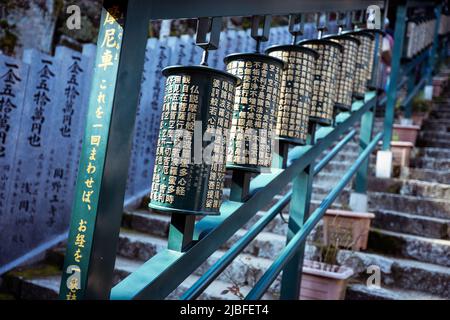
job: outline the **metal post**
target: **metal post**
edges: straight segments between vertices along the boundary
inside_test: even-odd
[[[131,144],[143,68],[148,28],[148,6],[144,1],[134,0],[105,0],[103,6],[98,41],[96,63],[89,102],[87,123],[81,156],[67,250],[62,277],[60,295],[60,299],[109,299],[112,284],[117,245],[121,223]]]
[[[289,143],[288,143],[284,141],[278,140],[278,150],[274,150],[273,158],[272,163],[272,167],[276,168],[285,169],[287,165],[287,161],[289,148]]]
[[[250,185],[251,173],[239,170],[234,170],[232,174],[232,182],[230,190],[230,201],[243,202],[248,198]]]
[[[372,135],[374,118],[374,114],[376,110],[376,103],[373,109],[368,110],[361,118],[360,134],[359,151],[360,155],[367,147],[371,141]],[[357,171],[354,188],[355,192],[359,194],[366,194],[367,190],[368,182],[368,174],[370,159],[370,157],[363,161],[363,162]],[[378,102],[378,96],[377,99]]]
[[[401,63],[401,59],[403,48],[403,44],[405,33],[405,26],[407,10],[406,3],[403,1],[397,8],[395,25],[394,38],[395,39],[392,60],[392,65],[388,89],[384,125],[383,150],[389,150],[392,136],[394,118],[394,114],[397,95],[397,86],[399,79]]]
[[[288,244],[292,238],[302,227],[309,215],[312,186],[314,174],[314,161],[301,172],[293,179],[292,196],[290,204],[287,241]],[[283,271],[281,286],[280,299],[285,300],[295,300],[299,298],[303,265],[304,251],[304,246],[302,246],[291,260],[286,266]],[[314,144],[315,139],[316,123],[310,123],[308,139],[307,140],[308,145]]]
[[[196,219],[195,215],[177,214],[172,214],[171,223],[169,229],[168,245],[168,249],[177,251],[182,252],[189,248],[192,243],[195,224]]]
[[[435,14],[436,22],[433,38],[433,43],[430,52],[429,58],[427,64],[428,62],[426,77],[427,81],[427,85],[432,85],[432,81],[433,73],[435,66],[436,59],[437,49],[439,45],[439,29],[442,7],[442,3],[439,3],[434,9]]]

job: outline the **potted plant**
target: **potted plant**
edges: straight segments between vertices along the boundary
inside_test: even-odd
[[[345,210],[328,209],[325,214],[323,220],[323,241],[325,245],[330,245],[337,242],[341,248],[350,248],[354,251],[365,250],[367,247],[368,238],[371,221],[375,216],[373,213],[360,212],[356,212]]]
[[[413,112],[412,117],[412,123],[420,127],[422,126],[423,122],[428,116],[428,114],[431,108],[431,102],[424,99],[422,95],[418,95],[413,99],[411,107]]]
[[[400,124],[394,124],[393,127],[393,131],[394,139],[398,141],[401,141],[410,142],[414,145],[415,145],[419,131],[420,131],[420,126],[416,125]],[[423,119],[418,121],[423,121]]]
[[[300,294],[300,300],[344,300],[347,284],[349,279],[354,273],[352,269],[344,266],[337,265],[336,258],[338,248],[333,245],[326,246],[322,246],[321,254],[323,261],[304,260]]]
[[[440,75],[433,77],[433,97],[441,96],[445,89],[447,85],[448,79],[446,76],[438,76]]]

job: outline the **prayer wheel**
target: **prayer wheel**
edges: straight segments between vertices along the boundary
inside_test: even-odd
[[[358,39],[360,43],[356,57],[356,65],[355,76],[353,86],[353,97],[357,99],[364,99],[369,71],[369,64],[372,57],[371,51],[371,43],[375,37],[373,35],[367,32],[361,31],[353,31],[351,32],[345,32],[344,35],[349,35]]]
[[[329,126],[333,124],[334,106],[336,97],[337,87],[343,48],[339,43],[324,39],[315,39],[313,40],[300,41],[299,45],[312,49],[318,52],[319,56],[317,60],[314,75],[312,101],[310,115],[310,121],[317,123],[324,126]]]
[[[280,98],[276,114],[275,136],[280,140],[295,144],[302,145],[306,144],[306,140],[308,132],[309,115],[312,101],[313,83],[316,61],[319,55],[316,51],[308,48],[295,45],[282,45],[280,46],[274,46],[266,49],[266,54],[280,59],[284,61],[286,66],[282,77]]]
[[[284,62],[277,58],[257,53],[230,54],[224,60],[228,72],[242,79],[242,85],[236,90],[227,158],[227,168],[249,172],[261,172],[261,168],[270,168],[272,160],[274,117],[279,100]]]
[[[383,40],[384,32],[378,29],[364,29],[363,31],[373,35],[373,39],[371,40],[370,47],[370,52],[368,69],[367,88],[371,90],[379,89],[376,82],[378,78],[377,76],[378,70],[375,70],[374,65],[375,67],[375,59],[381,55],[381,45]]]
[[[351,110],[353,94],[353,85],[355,76],[356,64],[356,58],[360,42],[357,38],[346,35],[332,35],[324,38],[341,44],[343,48],[342,61],[338,77],[335,104],[336,111],[347,111]]]
[[[240,83],[240,79],[226,72],[217,70],[204,66],[174,66],[163,69],[163,74],[167,77],[162,115],[152,184],[150,208],[173,213],[201,215],[212,215],[219,214],[224,183],[227,141],[226,137],[231,124],[236,86]],[[201,131],[201,141],[195,138],[194,129]],[[207,157],[203,151],[207,146],[211,152]],[[214,142],[210,144],[210,139],[205,139],[206,135],[213,137]],[[201,148],[193,148],[194,144],[201,144]],[[200,149],[200,158],[197,152]]]

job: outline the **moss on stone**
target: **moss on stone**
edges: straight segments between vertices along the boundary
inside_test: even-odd
[[[15,300],[16,298],[15,299],[14,295],[6,293],[0,293],[0,300]]]
[[[379,231],[375,229],[371,229],[369,236],[368,243],[368,247],[375,251],[379,248],[383,249],[384,252],[395,255],[401,252],[403,245],[403,241],[394,237],[387,236],[383,234]]]
[[[31,279],[39,277],[53,276],[61,274],[61,271],[57,266],[53,265],[37,265],[39,266],[34,266],[23,268],[19,268],[8,273],[8,276],[21,277],[19,278],[27,279]]]
[[[9,23],[5,20],[0,20],[0,33],[0,50],[7,54],[7,55],[11,55],[13,54],[17,44],[18,38],[18,37],[14,32],[15,27],[8,24]]]

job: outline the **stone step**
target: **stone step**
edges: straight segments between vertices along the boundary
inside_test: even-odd
[[[126,258],[146,261],[159,252],[167,247],[167,240],[156,236],[135,231],[121,229],[118,247],[118,254]],[[258,257],[272,259],[285,247],[286,237],[281,235],[267,232],[262,232],[244,249],[243,253],[251,254]],[[228,249],[245,234],[246,230],[244,229],[239,229],[222,247],[222,249]]]
[[[450,220],[449,220],[419,216],[406,213],[386,210],[378,210],[374,212],[376,217],[372,222],[373,227],[391,231],[439,239],[450,239]]]
[[[368,279],[367,270],[369,266],[377,266],[381,273],[381,284],[407,290],[419,291],[443,297],[450,297],[450,268],[428,263],[421,262],[405,259],[390,257],[367,253],[342,250],[339,251],[337,259],[339,264],[351,267],[358,276],[362,279]]]
[[[418,147],[424,147],[424,146],[428,147],[441,148],[445,148],[449,149],[450,147],[450,140],[445,139],[445,138],[438,139],[423,137],[425,138],[419,138],[417,144]]]
[[[442,184],[450,184],[450,172],[443,172],[430,169],[414,168],[403,168],[402,170],[401,177],[409,179],[419,180],[424,181],[441,183]]]
[[[424,121],[424,128],[426,129],[431,128],[435,125],[439,125],[450,126],[450,119],[435,119],[429,118]]]
[[[450,170],[450,159],[446,158],[442,159],[443,158],[423,157],[419,157],[421,158],[417,158],[412,161],[411,166],[421,168],[435,170],[441,171],[445,171],[449,172]]]
[[[443,199],[450,199],[450,185],[418,180],[409,180],[393,178],[383,178],[369,177],[368,189],[369,191],[399,194],[420,197]]]
[[[2,275],[1,290],[9,293],[14,296],[15,299],[22,300],[38,299],[39,300],[53,300],[58,298],[60,283],[61,272],[59,268],[53,265],[45,264],[38,264],[19,268]]]
[[[434,110],[430,112],[429,117],[429,119],[449,120],[450,120],[450,113],[448,110],[438,109],[439,110]]]
[[[333,158],[333,161],[346,162],[354,162],[358,156],[359,154],[356,152],[351,151],[347,151],[343,149]]]
[[[443,133],[449,133],[450,131],[450,124],[444,123],[431,123],[425,122],[422,127],[422,131],[430,132]]]
[[[198,300],[242,300],[249,293],[252,288],[251,286],[235,284],[218,280],[216,280],[199,296]],[[194,275],[187,278],[174,292],[169,295],[167,299],[172,300],[179,299],[183,293],[191,287],[200,277]],[[279,299],[279,295],[271,294],[269,292],[263,295],[262,300],[275,300]]]
[[[272,261],[267,259],[257,257],[246,254],[241,254],[227,267],[209,287],[200,299],[207,299],[211,298],[211,289],[223,288],[220,292],[234,285],[240,288],[246,288],[253,287],[262,274],[270,265]],[[223,251],[217,251],[208,259],[173,292],[169,295],[168,299],[178,299],[182,293],[192,286],[198,278],[206,272],[225,252]],[[144,262],[128,259],[118,256],[115,267],[115,275],[114,284],[116,284],[138,268]],[[280,277],[278,277],[268,291],[269,296],[278,294],[280,285]],[[225,294],[215,295],[214,299],[233,299],[233,296]]]
[[[442,132],[432,131],[424,130],[420,132],[419,135],[422,140],[425,140],[425,142],[431,140],[446,140],[446,141],[450,140],[450,133],[444,131]]]
[[[368,248],[372,252],[394,256],[407,259],[411,259],[443,266],[450,267],[450,240],[434,239],[412,235],[409,235],[395,232],[372,228],[369,234]]]
[[[322,200],[328,195],[331,190],[336,184],[329,185],[315,184],[313,186],[312,196],[311,196],[313,200],[321,201]],[[337,203],[344,204],[349,203],[350,194],[351,190],[351,184],[349,183],[340,194],[336,200],[335,199],[335,203]]]
[[[120,255],[126,258],[139,260],[142,261],[147,261],[156,254],[161,251],[167,247],[167,239],[148,234],[143,233],[132,230],[125,229],[121,229],[119,237],[117,252]]]
[[[137,231],[153,235],[160,237],[167,238],[171,219],[171,217],[169,214],[157,213],[150,210],[140,209],[135,210],[128,210],[124,212],[122,220],[122,227],[127,229],[131,229]]]
[[[60,271],[58,274],[50,275],[44,275],[32,277],[25,277],[14,274],[9,274],[7,278],[7,284],[4,284],[16,299],[37,300],[54,300],[58,298],[61,276]],[[219,280],[215,280],[199,297],[200,300],[231,300],[242,299],[241,294],[244,296],[250,291],[251,287],[247,285],[238,282],[232,283]],[[116,283],[138,268],[141,264],[135,261],[118,257],[116,260],[116,267],[114,277],[114,283]],[[177,299],[200,278],[196,275],[191,275],[175,290],[166,299]],[[277,297],[267,292],[262,299],[276,299]],[[35,270],[39,267],[31,266]],[[50,266],[43,266],[44,269]]]
[[[346,295],[346,300],[446,300],[446,298],[441,297],[424,293],[419,291],[406,290],[395,288],[391,288],[384,286],[379,288],[369,287],[365,284],[359,283],[351,283],[347,286]]]
[[[412,196],[378,192],[370,192],[368,199],[368,206],[370,211],[379,210],[387,210],[401,212],[406,212],[411,214],[444,219],[450,219],[450,200],[427,198],[420,198]]]
[[[334,172],[330,172],[324,171],[317,174],[314,178],[313,183],[314,187],[316,185],[327,186],[331,186],[331,187],[337,184],[338,182],[342,180],[343,173]]]
[[[433,158],[437,160],[445,158],[450,158],[450,149],[444,148],[443,148],[442,148],[422,147],[424,148],[419,148],[418,151],[417,156],[419,157],[421,156]]]

